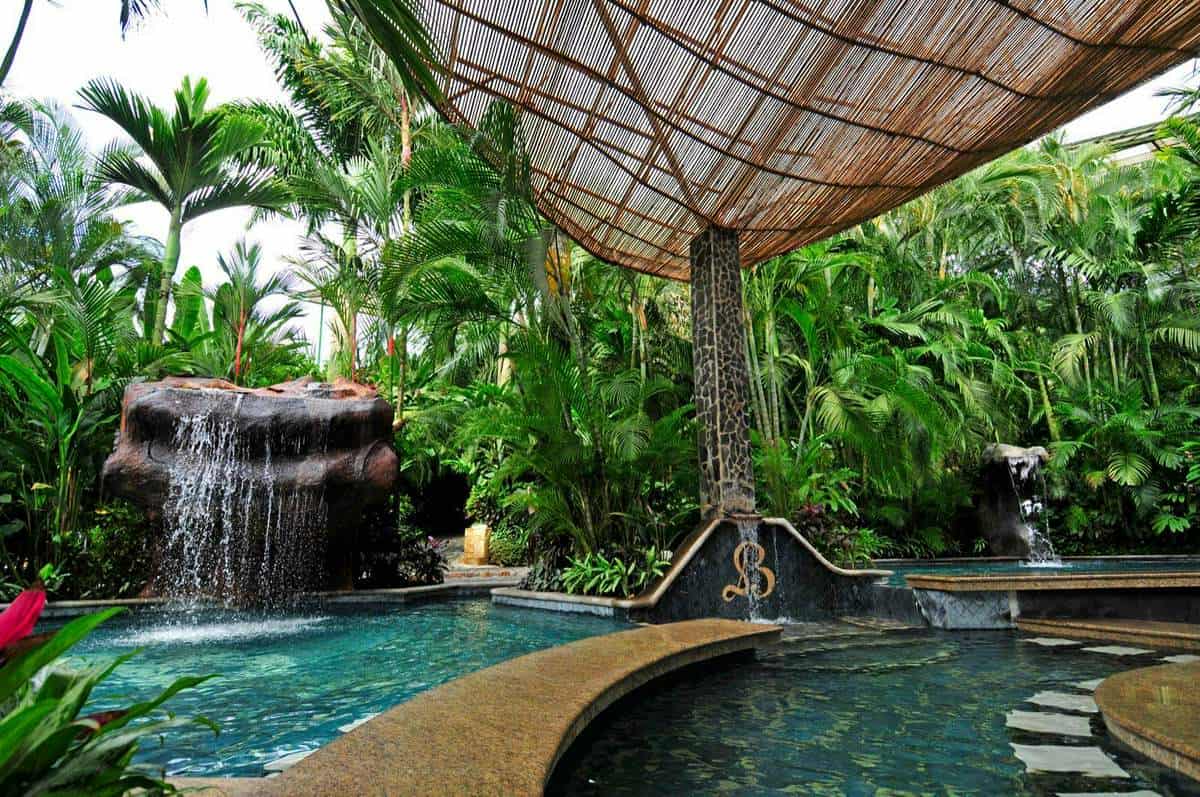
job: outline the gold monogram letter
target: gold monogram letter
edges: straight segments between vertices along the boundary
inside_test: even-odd
[[[735,596],[746,596],[751,593],[756,598],[765,598],[771,594],[775,585],[775,575],[771,569],[761,565],[765,557],[765,549],[758,543],[743,541],[735,548],[732,559],[739,578],[737,585],[726,585],[722,592],[722,597],[725,602],[731,602]],[[765,590],[758,583],[751,584],[746,572],[747,568],[752,563],[755,570],[762,574],[766,581]],[[751,561],[751,550],[754,556]]]

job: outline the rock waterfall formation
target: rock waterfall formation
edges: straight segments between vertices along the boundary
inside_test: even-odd
[[[398,461],[391,444],[393,409],[370,388],[342,381],[333,385],[301,380],[252,391],[214,379],[172,378],[160,382],[133,384],[126,390],[116,448],[103,467],[104,489],[138,504],[163,525],[162,551],[155,589],[169,596],[186,599],[206,596],[228,604],[274,606],[289,602],[300,591],[328,586],[349,587],[352,583],[356,536],[366,508],[386,501],[395,483]]]
[[[1043,447],[1023,448],[1001,444],[992,444],[984,451],[981,478],[982,493],[978,506],[979,519],[982,533],[993,555],[1015,557],[1038,563],[1045,563],[1058,560],[1042,523],[1044,488],[1041,465],[1049,459],[1049,452]]]

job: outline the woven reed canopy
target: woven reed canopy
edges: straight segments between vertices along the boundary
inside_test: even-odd
[[[1200,42],[1200,3],[1192,0],[473,0],[425,0],[426,22],[443,59],[441,111],[453,121],[477,125],[491,102],[506,101],[522,109],[540,210],[596,256],[645,272],[687,280],[689,241],[708,224],[740,230],[743,263],[747,266],[866,220],[1047,132],[1194,54]]]

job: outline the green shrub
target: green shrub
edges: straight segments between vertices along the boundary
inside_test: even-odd
[[[616,555],[608,557],[601,553],[592,553],[572,559],[570,564],[562,573],[562,585],[569,594],[616,595],[622,597],[630,597],[643,591],[653,580],[662,576],[670,565],[671,555],[670,551],[660,551],[653,546],[640,551],[640,557],[631,557],[627,562]]]
[[[502,566],[521,566],[529,563],[531,559],[529,530],[505,519],[492,529],[489,539],[489,560],[494,564]]]
[[[545,553],[536,560],[520,585],[521,589],[539,592],[558,592],[563,590],[563,569],[556,563],[556,556],[553,552]]]
[[[107,599],[133,597],[141,592],[150,576],[153,556],[152,528],[140,510],[127,502],[119,501],[95,509],[91,514],[91,524],[68,536],[65,542],[65,578],[62,588],[57,591],[57,598]]]

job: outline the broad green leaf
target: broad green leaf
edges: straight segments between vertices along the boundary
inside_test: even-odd
[[[27,684],[36,672],[57,658],[80,641],[99,625],[112,617],[125,611],[124,607],[116,607],[74,619],[62,628],[46,643],[36,648],[23,652],[7,662],[0,670],[0,704],[8,700],[21,688]]]
[[[1136,453],[1130,452],[1113,453],[1109,458],[1106,473],[1111,480],[1119,484],[1132,487],[1142,484],[1148,476],[1151,468],[1149,462]]]

